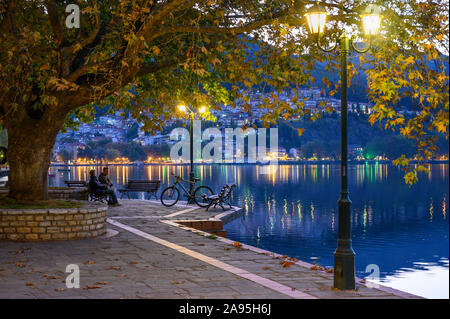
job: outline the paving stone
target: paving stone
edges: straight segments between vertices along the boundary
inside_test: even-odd
[[[250,299],[291,298],[290,296],[224,270],[193,257],[136,235],[124,229],[108,224],[107,228],[117,230],[118,234],[109,238],[102,237],[69,241],[52,241],[41,243],[0,242],[0,283],[0,298],[181,298],[225,298]],[[108,209],[108,218],[206,256],[251,273],[320,298],[399,298],[394,295],[376,289],[362,288],[355,292],[344,292],[332,290],[332,275],[314,271],[294,264],[287,268],[283,268],[278,259],[245,249],[237,249],[219,240],[207,238],[197,231],[193,232],[166,224],[162,220],[207,220],[223,212],[219,210],[207,212],[203,209],[198,209],[171,217],[165,216],[193,208],[183,205],[169,208],[163,207],[157,202],[141,200],[121,200],[122,206]],[[68,275],[65,271],[67,264],[77,264],[80,269],[80,289],[66,289],[65,280]],[[16,266],[22,260],[23,268]]]

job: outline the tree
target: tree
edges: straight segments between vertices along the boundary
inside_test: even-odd
[[[170,147],[166,144],[156,144],[152,145],[149,145],[144,147],[144,150],[147,156],[150,156],[155,158],[160,157],[169,157],[170,155]]]
[[[6,130],[0,128],[0,146],[6,147],[8,143],[8,139],[7,132]]]
[[[116,149],[111,148],[107,148],[105,152],[105,158],[110,161],[112,161],[116,159],[121,157],[121,153]]]
[[[135,123],[127,130],[126,134],[126,138],[129,140],[132,140],[138,136],[139,125],[136,123]]]
[[[114,108],[122,109],[143,124],[145,130],[159,130],[174,114],[175,106],[180,100],[195,106],[207,103],[215,110],[223,104],[232,104],[241,94],[241,90],[257,85],[280,89],[311,85],[314,80],[310,73],[318,59],[331,65],[335,57],[318,52],[312,37],[305,36],[304,13],[310,2],[297,0],[245,1],[136,0],[108,1],[78,0],[82,12],[79,29],[65,27],[65,7],[74,1],[53,1],[4,0],[0,2],[0,122],[8,131],[8,147],[10,194],[11,198],[35,200],[47,198],[47,178],[52,148],[57,134],[66,125],[73,125],[77,120],[91,121],[99,107],[108,103]],[[420,90],[425,102],[433,105],[431,128],[448,134],[448,97],[440,113],[436,108],[445,98],[442,89],[449,78],[439,69],[433,70],[409,61],[411,56],[418,61],[423,57],[430,56],[439,63],[441,57],[435,48],[445,48],[448,41],[448,2],[443,0],[429,3],[418,0],[404,1],[384,1],[387,19],[393,20],[383,35],[383,46],[377,45],[378,52],[364,59],[381,64],[368,77],[377,116],[386,109],[390,115],[391,85],[382,81],[379,75],[389,78],[396,70],[405,71],[414,78],[411,84],[400,81],[394,85],[409,88],[405,94],[415,95]],[[360,25],[359,13],[368,3],[364,0],[342,2],[331,0],[324,5],[336,12],[329,20],[336,30],[337,20],[352,26]],[[261,118],[265,125],[275,124],[280,117],[286,119],[307,114],[301,99],[295,100],[296,108],[275,98],[260,106],[268,112]],[[429,143],[417,145],[422,153],[433,146]],[[423,141],[418,131],[412,131],[412,138]],[[323,110],[312,111],[312,119],[317,119]],[[394,116],[395,124],[410,128]],[[246,102],[242,109],[249,111],[251,106]],[[425,81],[433,78],[437,80],[429,84]],[[423,119],[417,117],[416,122],[423,123]],[[401,58],[391,62],[401,53]]]
[[[142,161],[146,159],[147,157],[145,152],[141,144],[134,142],[130,143],[129,142],[127,149],[125,150],[125,154],[129,159],[131,161]]]
[[[73,158],[73,153],[66,149],[62,149],[58,154],[61,158],[63,162],[67,162]]]

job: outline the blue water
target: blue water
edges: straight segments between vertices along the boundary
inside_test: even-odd
[[[387,164],[349,165],[349,187],[352,204],[352,236],[357,276],[362,278],[369,274],[365,272],[367,265],[376,265],[380,271],[380,283],[430,298],[449,298],[449,279],[448,164],[433,164],[429,174],[423,174],[417,184],[410,187],[404,184],[401,171],[396,167]],[[246,208],[244,216],[226,225],[227,237],[231,239],[325,266],[332,266],[337,239],[337,203],[340,188],[339,165],[300,165],[261,166],[250,165],[238,166],[196,166],[196,173],[204,184],[210,185],[217,192],[225,182],[233,182],[238,185],[233,202]],[[165,166],[111,167],[111,176],[119,186],[129,179],[149,178],[162,180],[163,186],[168,184],[171,172],[180,173],[187,178],[187,167]],[[54,166],[51,172],[56,175],[50,180],[53,185],[62,185],[64,179],[85,179],[88,167],[71,167],[71,172],[58,172]]]

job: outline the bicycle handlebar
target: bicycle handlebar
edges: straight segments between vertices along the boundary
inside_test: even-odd
[[[201,179],[195,178],[194,177],[194,181],[191,182],[190,180],[186,180],[184,179],[180,176],[176,175],[172,173],[171,174],[177,181],[180,180],[184,182],[192,183],[194,184],[200,180]]]

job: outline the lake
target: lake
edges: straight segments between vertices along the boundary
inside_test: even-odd
[[[429,174],[423,174],[417,184],[410,187],[404,184],[401,170],[389,164],[349,164],[349,187],[352,204],[352,235],[357,277],[367,277],[371,271],[367,267],[378,267],[380,275],[379,281],[383,284],[429,298],[449,298],[449,224],[448,219],[449,191],[448,164],[433,164]],[[340,188],[339,165],[331,164],[296,164],[273,166],[241,165],[199,165],[194,168],[202,184],[209,185],[217,192],[224,183],[236,183],[238,187],[233,200],[235,204],[246,207],[244,216],[231,222],[225,226],[228,238],[323,266],[332,266],[337,240],[337,204]],[[161,179],[163,187],[169,183],[171,171],[188,177],[188,166],[154,165],[136,166],[110,166],[112,180],[118,185],[124,185],[128,179]],[[50,185],[62,186],[67,179],[86,179],[89,166],[58,167],[54,166],[51,171]],[[135,194],[134,198],[143,198],[142,194]],[[70,168],[65,172],[57,170]],[[94,168],[100,172],[100,166]]]

